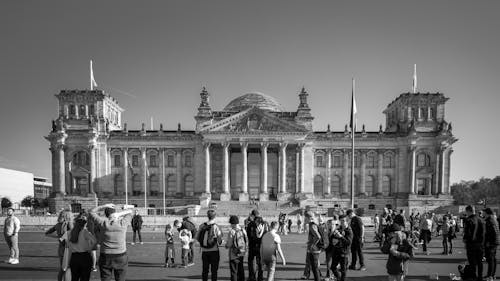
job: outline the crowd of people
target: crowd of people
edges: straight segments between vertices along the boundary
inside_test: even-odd
[[[286,260],[281,244],[281,235],[286,235],[292,231],[292,218],[281,213],[276,221],[266,222],[256,208],[241,224],[237,216],[229,216],[230,229],[223,235],[223,229],[215,222],[216,211],[211,209],[207,211],[207,221],[198,227],[189,216],[165,226],[165,267],[188,267],[194,265],[195,244],[200,244],[202,265],[202,280],[217,280],[220,261],[220,249],[225,248],[228,252],[230,275],[231,280],[244,281],[273,280],[279,259],[286,266]],[[496,249],[499,242],[499,220],[489,207],[476,214],[473,206],[467,206],[461,218],[448,213],[440,216],[433,213],[412,214],[407,218],[404,211],[394,212],[386,208],[380,216],[376,214],[373,219],[375,236],[374,241],[379,243],[380,251],[387,256],[386,268],[389,280],[403,281],[408,273],[408,263],[421,245],[423,254],[429,255],[427,247],[432,238],[441,236],[443,249],[442,256],[453,253],[453,241],[461,231],[468,263],[458,268],[464,280],[494,280],[496,273]],[[136,244],[136,235],[142,245],[141,229],[143,221],[138,211],[133,212],[133,206],[124,205],[121,211],[112,204],[106,204],[81,213],[74,218],[70,211],[61,211],[56,224],[46,231],[45,235],[57,238],[60,269],[57,278],[64,281],[69,272],[72,280],[89,280],[92,271],[100,271],[101,280],[126,280],[128,266],[126,235],[129,224],[133,231],[132,245]],[[297,233],[307,233],[307,248],[302,279],[327,280],[345,280],[348,270],[367,270],[363,254],[366,230],[362,219],[350,209],[326,221],[323,215],[310,211],[296,213]],[[17,238],[20,227],[19,221],[9,208],[4,225],[4,236],[10,250],[10,256],[6,263],[19,264],[19,251],[17,245]],[[180,265],[176,264],[176,244],[179,239],[181,252]],[[483,261],[488,265],[486,277],[483,277]],[[245,261],[248,269],[248,279],[245,278]]]

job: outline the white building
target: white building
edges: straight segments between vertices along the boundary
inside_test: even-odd
[[[19,206],[23,198],[29,195],[32,196],[34,195],[34,175],[31,173],[15,170],[0,168],[0,197],[2,198],[7,197],[13,204],[13,206]]]

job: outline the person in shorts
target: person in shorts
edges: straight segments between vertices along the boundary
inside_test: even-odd
[[[278,226],[278,222],[272,221],[270,227],[270,231],[265,234],[262,238],[261,246],[260,251],[261,259],[267,273],[267,281],[273,281],[274,279],[276,265],[277,259],[277,254],[279,255],[282,261],[283,265],[286,265],[286,261],[281,248],[281,237],[277,234]]]

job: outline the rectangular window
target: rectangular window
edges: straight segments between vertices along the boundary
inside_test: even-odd
[[[317,156],[316,157],[316,165],[317,167],[321,167],[325,166],[323,164],[323,156],[319,155]]]
[[[135,167],[139,166],[138,156],[137,155],[133,155],[132,158],[132,166]]]
[[[157,162],[156,155],[150,155],[150,165],[151,167],[155,167],[157,166]]]
[[[121,158],[120,155],[114,155],[114,166],[117,167],[121,166],[121,160],[120,162]]]
[[[337,168],[342,167],[342,157],[339,155],[334,155],[333,158],[333,167]]]
[[[417,193],[420,195],[425,195],[427,192],[427,179],[417,179]]]
[[[185,155],[185,167],[192,167],[192,159],[191,155],[187,154],[189,155]]]
[[[175,162],[174,155],[167,155],[167,167],[175,167]]]

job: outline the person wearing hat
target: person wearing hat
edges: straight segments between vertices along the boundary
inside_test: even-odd
[[[257,209],[253,209],[250,215],[247,222],[246,231],[248,239],[248,269],[249,273],[248,280],[251,281],[263,281],[263,272],[260,251],[261,242],[266,229],[265,230],[265,225]],[[257,266],[257,272],[255,272],[255,262]]]
[[[229,254],[229,261],[230,267],[231,281],[245,281],[244,266],[244,261],[243,261],[248,245],[247,233],[244,229],[240,227],[239,223],[239,219],[236,215],[231,215],[229,221],[231,228],[228,234],[228,238],[225,246],[228,250]]]

